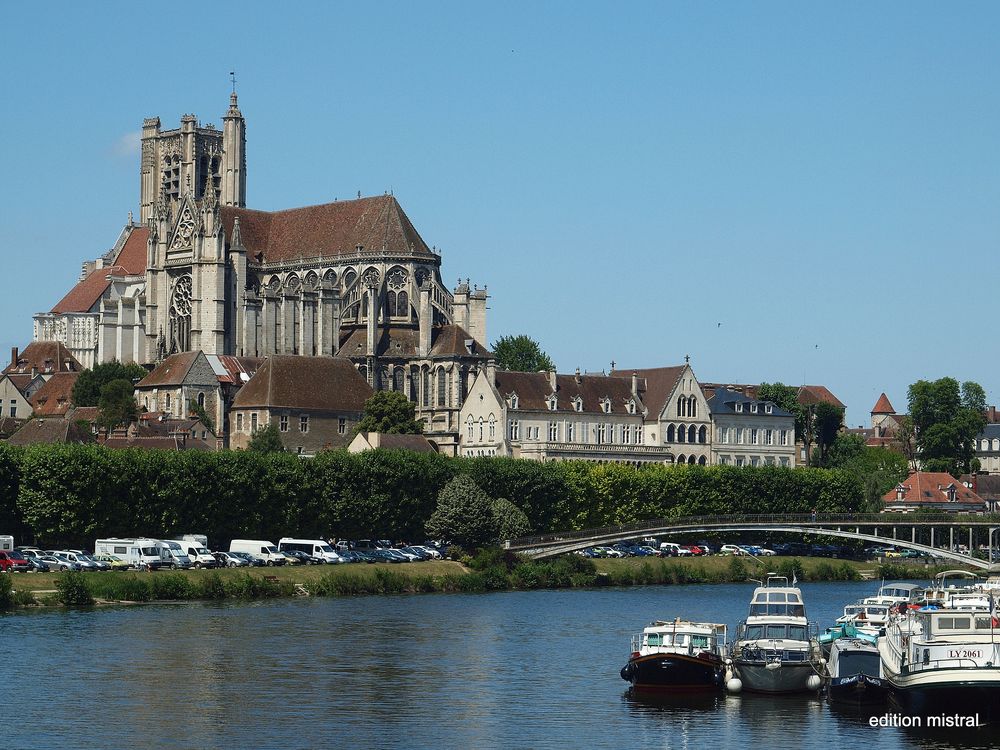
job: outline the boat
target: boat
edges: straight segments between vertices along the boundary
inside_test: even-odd
[[[640,693],[688,693],[720,690],[723,686],[727,628],[722,624],[693,622],[677,618],[672,621],[655,621],[631,638],[631,655],[628,662],[620,671],[621,677],[631,684],[633,690]]]
[[[889,605],[868,603],[862,601],[854,604],[845,605],[843,615],[836,620],[837,625],[850,625],[859,632],[878,637],[888,621],[890,609]]]
[[[828,628],[817,637],[824,658],[829,660],[832,646],[836,641],[843,639],[856,639],[874,645],[876,644],[879,636],[858,628],[848,622],[840,623],[838,619],[838,624]]]
[[[907,605],[916,604],[924,600],[924,589],[918,584],[899,582],[895,583],[883,584],[876,595],[862,600],[862,604],[882,605],[891,607],[903,604]]]
[[[980,721],[1000,714],[1000,621],[990,609],[964,610],[925,608],[892,616],[879,643],[882,672],[894,700],[905,710],[916,715],[945,714],[953,712],[966,716],[977,715]]]
[[[816,626],[807,621],[801,590],[782,576],[769,576],[764,583],[755,588],[751,601],[748,617],[740,623],[730,654],[735,672],[733,680],[727,680],[727,686],[732,690],[744,689],[755,692],[774,693],[789,693],[820,689],[825,670],[816,634]]]
[[[829,682],[827,690],[827,700],[831,703],[845,704],[855,706],[876,705],[886,702],[888,695],[888,687],[885,681],[880,678],[880,656],[877,646],[866,639],[845,637],[836,640],[831,645],[827,667],[829,674]]]

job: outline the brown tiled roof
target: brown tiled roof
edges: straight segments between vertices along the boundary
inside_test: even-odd
[[[137,384],[136,388],[181,385],[193,364],[201,352],[197,351],[189,351],[170,355],[157,366]]]
[[[76,421],[84,421],[92,423],[96,421],[100,415],[100,408],[95,406],[93,407],[78,407],[74,408],[67,418]]]
[[[797,398],[798,402],[803,405],[814,404],[824,402],[840,408],[846,408],[845,404],[838,399],[829,389],[821,385],[804,385],[799,388]]]
[[[641,390],[643,386],[640,382],[640,389],[642,397],[651,417],[658,417],[664,409],[667,399],[675,387],[685,368],[685,365],[654,368],[634,369],[623,368],[612,370],[611,376],[621,378],[630,378],[634,371],[644,382],[645,391]]]
[[[89,431],[79,428],[74,421],[55,419],[30,419],[12,436],[8,440],[9,444],[20,445],[74,443],[83,443],[92,442],[93,438]]]
[[[1000,475],[993,475],[978,474],[974,475],[963,475],[960,479],[964,482],[969,482],[972,486],[973,491],[981,497],[987,500],[1000,500]]]
[[[45,417],[64,416],[72,406],[71,397],[73,386],[79,376],[79,372],[56,372],[29,400],[33,409],[33,417]]]
[[[430,256],[431,252],[393,196],[384,195],[274,212],[269,212],[226,206],[221,208],[223,224],[228,241],[232,242],[234,219],[239,216],[241,241],[254,261],[260,256],[264,262],[286,261],[301,258],[330,257],[354,254],[359,244],[367,251],[386,251],[397,253],[412,253]]]
[[[182,439],[163,435],[148,436],[142,435],[126,435],[118,433],[102,439],[101,444],[107,447],[116,449],[131,448],[137,448],[167,450],[187,450],[210,451],[216,450],[214,442],[204,441],[199,438],[193,439],[189,435]]]
[[[620,377],[584,375],[556,375],[557,412],[575,412],[574,400],[578,397],[582,400],[582,411],[590,413],[604,413],[602,403],[605,397],[610,400],[612,414],[627,414],[626,403],[634,398],[629,380]],[[504,399],[513,393],[518,396],[518,410],[549,410],[546,399],[553,393],[548,373],[542,372],[535,373],[508,371],[496,371],[495,387]],[[643,410],[642,402],[636,398],[636,414],[641,415]]]
[[[248,381],[251,376],[256,372],[264,361],[264,357],[251,357],[228,355],[209,355],[210,364],[214,356],[225,371],[224,375],[218,374],[219,382],[232,383],[240,385]]]
[[[61,342],[53,341],[33,341],[22,351],[17,356],[17,363],[11,363],[2,372],[7,373],[17,372],[24,373],[30,373],[33,367],[37,369],[39,373],[46,374],[62,371],[66,371],[66,362],[69,361],[69,371],[79,371],[84,369],[72,354]]]
[[[911,503],[949,503],[946,489],[953,484],[956,491],[956,502],[971,504],[984,503],[982,498],[948,473],[942,472],[915,472],[899,484],[904,488],[903,500],[897,500],[897,486],[890,490],[883,496],[883,500],[886,504]]]
[[[92,271],[86,278],[78,282],[52,309],[51,313],[88,312],[95,307],[110,284],[109,276],[136,275],[144,274],[146,270],[148,227],[135,227],[131,231],[126,242],[112,266]]]
[[[489,350],[464,330],[460,325],[444,325],[434,329],[432,333],[434,337],[430,354],[434,356],[463,356],[476,355],[486,357],[492,356]],[[466,341],[472,341],[468,346]]]
[[[895,411],[888,399],[886,394],[883,392],[880,396],[875,405],[871,411],[871,414],[895,414]]]
[[[335,357],[312,357],[288,355],[271,355],[238,393],[233,402],[233,408],[284,408],[321,411],[362,412],[366,401],[374,392],[349,360]]]

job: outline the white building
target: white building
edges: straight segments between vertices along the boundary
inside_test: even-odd
[[[786,467],[794,467],[796,452],[794,426],[795,420],[794,415],[770,402],[750,398],[741,393],[718,388],[708,402],[713,422],[712,464],[743,466],[774,465]]]

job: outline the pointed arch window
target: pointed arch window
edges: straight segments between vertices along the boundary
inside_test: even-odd
[[[439,407],[447,405],[447,374],[443,368],[438,368],[437,373],[437,404]]]
[[[676,411],[676,416],[685,416],[684,409],[685,404],[685,400],[683,396],[679,396],[677,400]]]
[[[178,278],[172,290],[169,309],[170,353],[184,352],[190,350],[191,342],[192,280],[190,275],[185,275]]]

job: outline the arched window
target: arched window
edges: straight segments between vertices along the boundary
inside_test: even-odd
[[[447,396],[447,374],[443,368],[438,368],[437,373],[437,406],[446,406]]]
[[[677,416],[685,416],[684,411],[685,400],[683,396],[679,396],[677,402]]]
[[[704,425],[699,428],[698,435],[698,443],[707,443],[707,429]]]
[[[474,439],[474,421],[471,415],[467,419],[467,428],[468,440],[471,441]]]
[[[479,427],[478,436],[479,442],[484,442],[484,420],[481,416],[479,419],[478,426]]]
[[[398,317],[409,317],[408,294],[404,291],[400,291],[396,296],[396,308],[395,315]]]
[[[358,370],[359,374],[367,381],[368,377],[368,371],[366,365],[359,365]]]
[[[170,353],[184,352],[190,349],[191,316],[192,306],[192,276],[186,275],[177,279],[172,292],[169,307],[169,330],[170,336],[169,349]]]
[[[677,442],[681,443],[685,442],[686,435],[686,431],[683,425],[678,426],[677,433]]]
[[[695,397],[691,396],[688,402],[688,415],[692,417],[697,417],[697,401]]]
[[[686,463],[686,459],[683,453],[677,457],[676,462],[678,464],[682,464]]]
[[[490,441],[495,439],[495,423],[496,421],[494,415],[491,414],[489,417],[489,428],[488,432]]]
[[[169,411],[171,407],[171,397],[169,393],[168,392],[165,396],[165,410]]]
[[[396,367],[393,371],[393,390],[397,391],[401,393],[404,392],[405,384],[405,373],[403,367]]]
[[[694,455],[690,455],[688,459],[688,464],[691,465],[695,465],[696,461],[696,457]]]
[[[698,460],[698,464],[704,466],[707,462],[705,457],[701,456]]]
[[[696,442],[697,434],[695,425],[690,425],[688,428],[687,442],[692,443]]]
[[[671,443],[675,441],[675,428],[673,424],[669,424],[667,428],[666,435],[666,442]]]
[[[422,371],[422,403],[424,407],[429,407],[431,404],[431,375],[428,368],[424,367]]]

